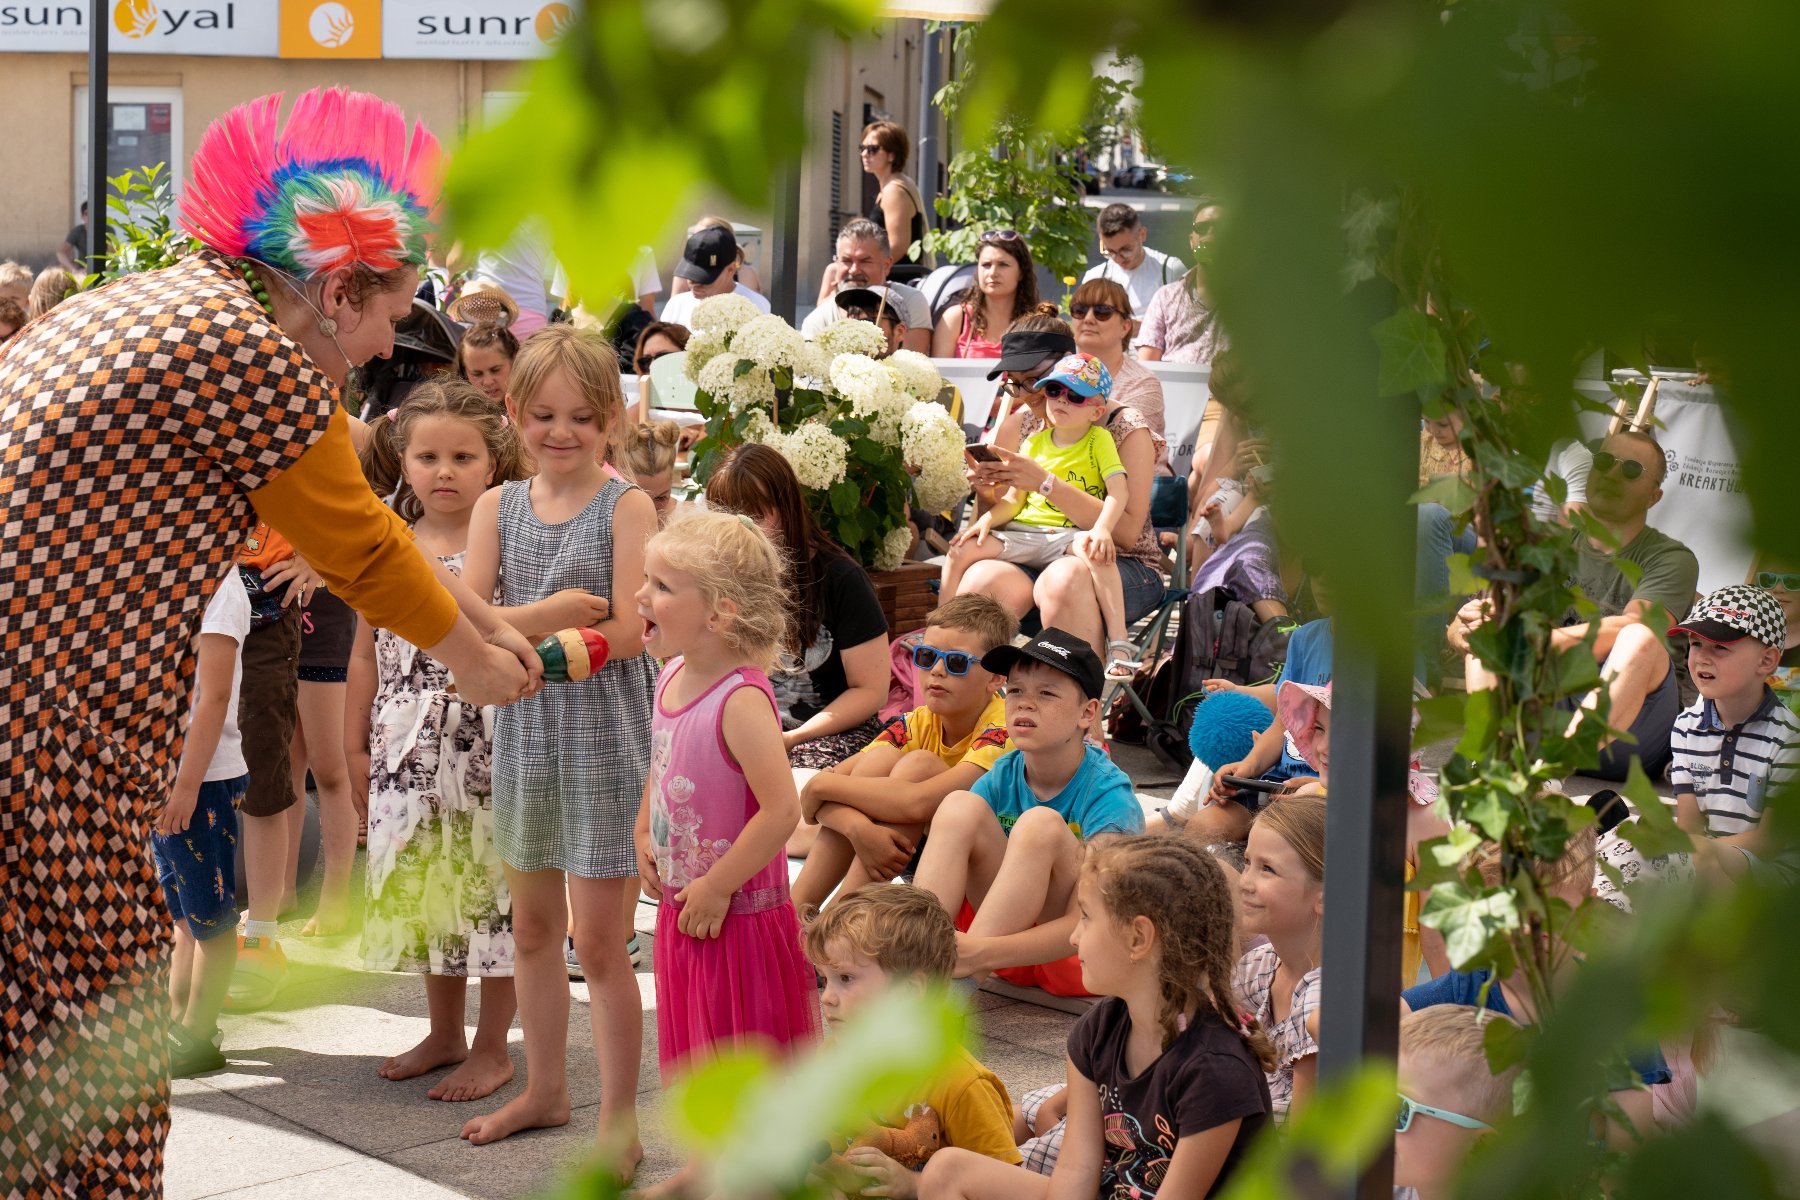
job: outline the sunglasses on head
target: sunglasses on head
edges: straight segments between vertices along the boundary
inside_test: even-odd
[[[912,660],[916,668],[922,671],[930,671],[941,661],[947,673],[953,676],[965,676],[978,661],[977,657],[963,651],[946,651],[924,643],[919,643],[912,649]]]
[[[1791,592],[1800,592],[1800,574],[1791,574],[1766,571],[1759,571],[1756,577],[1758,586],[1771,591],[1780,590]]]
[[[989,242],[1003,242],[1024,241],[1023,237],[1018,231],[1011,229],[997,229],[983,232],[980,236],[979,241],[984,243]]]
[[[1602,474],[1610,473],[1615,466],[1619,467],[1621,476],[1629,482],[1641,477],[1645,470],[1644,464],[1635,460],[1619,458],[1609,452],[1599,451],[1594,454],[1592,460],[1592,469]]]
[[[1415,1116],[1421,1115],[1433,1117],[1458,1127],[1473,1130],[1492,1130],[1492,1126],[1475,1118],[1422,1104],[1402,1094],[1397,1094],[1399,1105],[1396,1117],[1395,1132],[1407,1132]]]
[[[1076,319],[1083,319],[1091,312],[1098,320],[1107,320],[1120,313],[1120,309],[1108,303],[1082,304],[1071,304],[1071,314]]]
[[[1079,393],[1059,382],[1048,382],[1041,385],[1036,389],[1049,399],[1062,400],[1075,405],[1083,405],[1100,399],[1099,395],[1087,396]]]

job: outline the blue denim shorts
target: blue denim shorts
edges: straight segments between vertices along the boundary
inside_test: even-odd
[[[188,829],[176,835],[152,834],[152,854],[171,917],[185,922],[196,941],[203,941],[237,932],[235,859],[238,831],[237,804],[248,788],[249,775],[202,784]]]

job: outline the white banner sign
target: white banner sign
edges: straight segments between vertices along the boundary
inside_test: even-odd
[[[259,57],[274,57],[278,49],[278,7],[274,0],[218,0],[212,3],[184,3],[173,0],[117,0],[111,6],[109,45],[113,53]],[[87,3],[0,3],[0,52],[85,52],[88,48]]]
[[[383,57],[406,59],[435,58],[477,60],[529,59],[545,56],[574,20],[576,3],[553,0],[386,0],[382,12]]]
[[[1661,499],[1648,511],[1648,524],[1686,544],[1699,559],[1699,590],[1705,594],[1723,586],[1745,582],[1753,554],[1749,542],[1750,512],[1733,439],[1714,388],[1666,378],[1658,389],[1653,417],[1665,427],[1652,430],[1663,450],[1668,467]],[[1611,418],[1606,414],[1582,413],[1583,434],[1591,438],[1602,437]],[[1614,394],[1601,383],[1582,381],[1581,392],[1609,404]]]

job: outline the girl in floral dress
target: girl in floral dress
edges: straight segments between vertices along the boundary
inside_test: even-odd
[[[362,946],[366,969],[424,973],[431,1028],[420,1044],[383,1062],[379,1074],[393,1081],[456,1065],[427,1093],[433,1099],[462,1102],[485,1096],[513,1076],[506,1036],[516,1008],[511,903],[501,864],[492,842],[491,749],[492,710],[463,703],[450,689],[447,669],[393,632],[360,623],[347,684],[354,786],[367,788],[368,835],[367,904]],[[422,384],[375,426],[364,454],[366,472],[379,489],[396,484],[392,504],[413,526],[418,546],[460,575],[474,503],[491,485],[524,476],[520,441],[501,409],[468,382],[454,379]],[[464,1005],[468,977],[482,980],[479,1023],[472,1048],[465,1038]]]

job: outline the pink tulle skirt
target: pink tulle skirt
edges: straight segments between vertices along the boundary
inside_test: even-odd
[[[816,1042],[821,1031],[816,973],[803,953],[799,924],[791,899],[757,913],[728,913],[719,938],[706,940],[692,938],[677,929],[679,906],[665,896],[658,912],[653,950],[660,1073],[665,1084],[716,1045],[761,1044],[780,1054]]]

